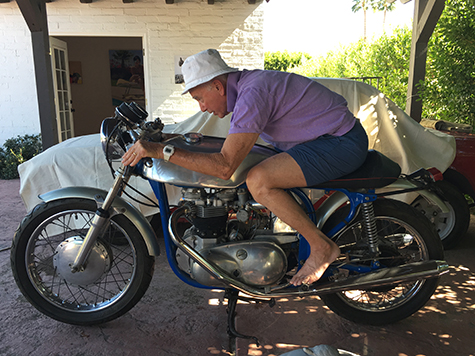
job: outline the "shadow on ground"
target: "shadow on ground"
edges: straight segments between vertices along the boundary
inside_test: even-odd
[[[63,356],[136,355],[185,355],[189,356],[214,355],[226,355],[228,347],[226,306],[221,292],[193,288],[180,281],[169,268],[164,254],[157,259],[154,278],[145,296],[129,313],[118,319],[100,326],[82,327],[65,324],[50,319],[38,312],[25,299],[16,286],[10,269],[9,248],[13,234],[25,212],[18,193],[20,181],[0,181],[0,194],[2,201],[0,208],[0,355],[59,355]],[[297,348],[326,344],[361,355],[380,356],[466,356],[475,355],[475,323],[474,319],[475,303],[475,217],[472,217],[470,229],[463,242],[455,249],[446,252],[446,258],[452,268],[451,272],[443,276],[436,293],[422,310],[401,322],[383,327],[364,326],[347,321],[332,313],[317,297],[302,299],[279,299],[273,309],[266,305],[238,304],[237,331],[257,336],[262,344],[259,348],[250,340],[239,340],[237,355],[278,355]]]

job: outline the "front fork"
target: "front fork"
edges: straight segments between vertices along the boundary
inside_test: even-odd
[[[71,266],[71,272],[73,273],[83,271],[85,268],[86,261],[92,248],[100,235],[109,222],[111,215],[109,210],[116,196],[120,196],[122,193],[123,187],[127,182],[130,177],[130,172],[131,168],[129,166],[125,167],[122,165],[116,172],[116,177],[112,186],[102,204],[97,210],[89,228],[74,262]]]

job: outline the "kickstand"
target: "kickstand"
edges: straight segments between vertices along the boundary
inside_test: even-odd
[[[234,289],[226,289],[225,292],[224,298],[228,299],[228,306],[227,310],[228,316],[228,330],[230,351],[235,352],[236,338],[250,339],[254,340],[257,346],[261,346],[256,336],[243,335],[237,331],[235,325],[235,321],[237,301],[239,300],[262,302],[268,303],[271,307],[275,305],[275,300],[265,301],[249,298],[239,297],[239,292]]]

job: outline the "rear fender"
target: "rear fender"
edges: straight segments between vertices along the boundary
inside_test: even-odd
[[[412,194],[420,195],[430,203],[439,207],[442,213],[446,214],[450,212],[449,208],[447,206],[441,198],[441,197],[434,192],[427,189],[421,189],[413,193],[409,193],[408,196],[412,196],[409,203],[410,204],[415,198]],[[394,192],[400,190],[410,189],[417,188],[415,184],[403,178],[399,178],[398,180],[391,184],[383,188],[377,190],[376,193],[384,195],[384,193]],[[399,195],[392,195],[387,197],[403,201],[408,202],[407,199],[404,199],[401,194]]]
[[[321,230],[325,223],[336,210],[349,201],[348,197],[343,193],[339,191],[336,191],[326,199],[321,204],[316,212],[315,218],[317,227]]]
[[[138,230],[142,236],[145,242],[150,255],[152,256],[156,256],[160,255],[160,249],[156,235],[150,224],[141,212],[121,197],[117,196],[114,200],[110,209],[111,216],[119,214],[122,214],[130,220]],[[81,198],[95,201],[99,206],[105,198],[107,194],[106,190],[90,187],[67,187],[48,192],[39,196],[40,199],[46,202],[68,198]]]
[[[319,229],[321,229],[325,223],[336,210],[349,201],[348,197],[343,193],[339,191],[336,191],[325,199],[316,212],[316,224]],[[426,189],[422,189],[410,194],[417,194],[421,196],[432,204],[437,206],[440,208],[441,212],[445,214],[450,212],[449,209],[442,199],[435,193]],[[384,192],[393,192],[406,189],[411,189],[416,188],[416,185],[404,179],[399,179],[390,185],[376,191],[377,194],[384,194]],[[393,195],[387,197],[393,198],[404,201],[401,196],[401,194],[397,195]]]

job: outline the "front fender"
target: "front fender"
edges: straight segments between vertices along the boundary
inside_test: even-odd
[[[152,256],[156,256],[160,255],[160,249],[156,235],[150,224],[141,212],[121,197],[117,196],[114,200],[111,207],[112,213],[117,212],[126,216],[134,225],[138,230],[144,239],[150,255]],[[67,187],[48,192],[39,196],[40,199],[46,202],[67,198],[80,198],[92,200],[96,202],[104,200],[107,194],[106,190],[90,187]]]

